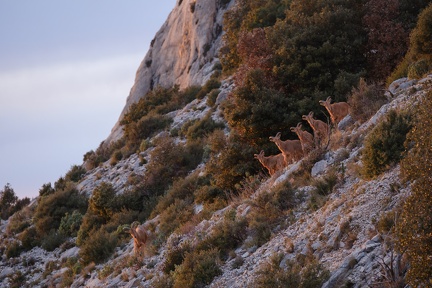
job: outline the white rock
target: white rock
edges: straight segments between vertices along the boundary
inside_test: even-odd
[[[317,176],[326,170],[329,164],[328,164],[327,160],[323,159],[325,160],[323,160],[316,162],[314,166],[312,167],[311,174],[312,177],[316,177]]]

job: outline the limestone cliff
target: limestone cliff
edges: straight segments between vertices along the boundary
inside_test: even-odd
[[[106,141],[108,143],[121,137],[122,131],[119,121],[128,110],[131,104],[136,102],[149,91],[158,86],[167,87],[178,85],[181,89],[193,85],[203,85],[209,78],[212,73],[214,65],[218,62],[218,53],[222,40],[222,30],[223,14],[236,0],[178,0],[175,7],[152,41],[148,52],[137,70],[135,81],[118,121]]]

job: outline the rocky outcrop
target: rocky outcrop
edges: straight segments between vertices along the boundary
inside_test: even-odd
[[[136,102],[148,92],[157,86],[168,87],[179,85],[180,89],[193,85],[203,85],[209,78],[214,70],[214,65],[219,63],[217,54],[222,42],[222,25],[224,12],[233,4],[236,0],[178,0],[175,7],[152,41],[150,48],[136,73],[135,81],[119,119],[120,120],[132,104]],[[119,121],[115,125],[105,143],[109,143],[120,138],[123,134]]]

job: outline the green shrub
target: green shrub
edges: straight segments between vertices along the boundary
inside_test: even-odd
[[[413,78],[417,78],[421,77],[432,68],[432,24],[430,20],[432,17],[432,5],[430,4],[419,14],[415,29],[411,30],[409,48],[404,58],[387,81],[388,84],[397,79],[406,76]],[[426,3],[429,1],[421,1]]]
[[[113,214],[109,221],[103,226],[106,231],[110,233],[112,233],[116,231],[119,226],[132,223],[135,221],[143,222],[146,218],[141,215],[138,211],[132,210],[122,209],[122,210]],[[129,241],[130,237],[129,235],[125,233],[120,235],[124,235]]]
[[[41,247],[47,251],[52,251],[59,247],[62,243],[63,244],[66,239],[66,237],[62,234],[54,230],[51,230],[50,232],[41,239]]]
[[[283,258],[283,254],[276,254],[271,257],[269,262],[261,266],[257,273],[256,277],[253,283],[252,287],[257,288],[273,287],[277,288],[288,287],[300,287],[301,279],[299,272],[299,267],[298,267],[292,263],[288,263],[286,271],[279,266]]]
[[[19,211],[14,214],[9,218],[9,222],[6,228],[6,233],[9,235],[14,235],[19,233],[23,231],[28,227],[31,225],[31,219],[33,215],[33,211],[28,207],[26,207]]]
[[[227,99],[222,106],[224,114],[230,128],[233,130],[246,141],[261,147],[264,144],[268,144],[268,137],[280,131],[289,131],[289,127],[295,126],[301,116],[300,111],[287,111],[287,107],[292,107],[289,98],[285,97],[282,91],[268,87],[265,73],[262,69],[249,70],[245,78],[245,84],[236,88]]]
[[[17,241],[10,242],[7,246],[5,253],[6,258],[11,258],[18,257],[21,253],[24,250],[22,245]]]
[[[287,180],[275,186],[270,192],[263,192],[257,195],[254,199],[249,202],[252,208],[247,217],[249,222],[249,231],[251,238],[248,244],[254,246],[261,246],[269,240],[272,234],[272,229],[285,220],[288,210],[294,207],[296,202],[295,199],[295,191]]]
[[[117,201],[116,192],[111,184],[106,182],[104,182],[97,186],[94,190],[89,200],[89,208],[93,213],[102,217],[107,220],[118,210],[118,205]]]
[[[225,143],[217,142],[220,144],[211,147],[210,157],[205,168],[207,174],[212,175],[212,185],[220,189],[225,193],[230,192],[238,195],[237,186],[243,180],[246,175],[255,175],[261,168],[259,162],[254,159],[253,155],[259,149],[243,140],[235,132],[231,132],[229,138],[225,140]],[[223,139],[221,136],[219,139]]]
[[[60,177],[54,184],[54,187],[55,191],[65,190],[69,184],[70,187],[71,186],[72,186],[69,181],[67,181],[64,177]]]
[[[224,216],[224,220],[215,226],[212,233],[197,245],[197,250],[207,250],[212,248],[216,248],[219,252],[222,259],[226,259],[228,256],[230,251],[238,247],[245,239],[247,235],[247,223],[246,219],[241,217],[237,218],[235,209],[230,211],[226,212]]]
[[[85,265],[91,262],[100,263],[105,260],[113,253],[115,248],[117,244],[117,236],[113,233],[109,233],[105,231],[106,230],[102,228],[97,230],[93,230],[86,240],[84,244],[80,248],[79,255]]]
[[[186,88],[181,92],[182,96],[181,96],[183,100],[184,98],[184,103],[188,103],[192,101],[197,98],[198,93],[201,91],[202,87],[200,86],[190,86]]]
[[[283,259],[283,254],[274,254],[270,259],[270,261],[264,265],[258,270],[256,279],[253,283],[252,287],[256,288],[273,287],[291,287],[308,288],[321,287],[324,282],[328,280],[330,273],[315,260],[309,260],[302,264],[294,261],[289,261],[285,262],[285,268],[280,267]]]
[[[393,211],[389,211],[391,212],[383,213],[381,216],[378,221],[376,225],[377,230],[382,234],[386,234],[390,232],[395,223],[395,214]]]
[[[196,203],[200,203],[205,205],[214,203],[218,199],[226,199],[226,196],[223,190],[217,187],[210,185],[206,185],[201,187],[194,192],[195,201]]]
[[[134,211],[141,212],[145,211],[144,206],[144,202],[148,199],[144,193],[141,182],[142,178],[138,177],[138,182],[134,184],[130,184],[133,186],[131,188],[125,191],[121,194],[116,196],[116,202],[119,204],[115,205],[120,209],[132,210]],[[147,211],[148,213],[151,211]]]
[[[87,170],[91,170],[97,167],[102,163],[108,160],[116,150],[118,150],[125,146],[125,139],[124,137],[116,141],[112,142],[108,145],[104,141],[100,143],[99,147],[97,148],[96,152],[92,150],[86,153],[83,157],[84,165]]]
[[[192,120],[189,125],[185,124],[184,129],[184,131],[182,126],[182,134],[186,136],[188,140],[188,141],[198,139],[208,135],[211,134],[214,130],[218,129],[222,129],[226,126],[223,123],[217,122],[212,119],[211,114],[212,113],[208,113],[205,117],[199,120]]]
[[[39,196],[46,196],[54,193],[56,189],[52,188],[51,183],[45,183],[47,184],[43,184],[39,191]]]
[[[388,114],[385,119],[374,128],[366,138],[362,155],[362,163],[363,161],[362,174],[367,178],[371,178],[376,176],[387,170],[389,166],[393,165],[399,162],[402,157],[402,153],[404,150],[404,144],[407,134],[411,127],[410,115],[392,110]]]
[[[87,197],[76,189],[74,185],[68,182],[63,190],[56,190],[56,192],[47,196],[40,197],[34,215],[34,223],[38,234],[42,236],[52,230],[57,231],[62,219],[66,213],[71,213],[77,209],[81,214],[85,213],[87,206]]]
[[[265,221],[267,220],[265,216],[258,214],[253,214],[252,216],[248,217],[249,219],[249,234],[251,235],[251,239],[246,243],[250,246],[255,246],[259,247],[266,243],[271,239],[272,231],[272,227],[268,225]]]
[[[171,276],[170,275],[162,274],[163,275],[159,275],[154,278],[153,277],[152,287],[155,288],[172,288],[173,286],[173,280]]]
[[[126,145],[125,149],[129,151],[129,154],[133,153],[138,150],[139,146],[143,140],[147,138],[152,136],[168,127],[172,120],[172,119],[164,115],[155,114],[154,112],[149,114],[145,115],[136,122],[132,122],[127,124],[124,129],[125,133],[124,136],[126,140]]]
[[[208,96],[206,104],[210,107],[214,107],[214,106],[216,103],[217,98],[220,92],[220,90],[218,89],[212,89],[208,95]]]
[[[407,73],[408,78],[413,79],[419,79],[423,77],[427,72],[429,72],[432,67],[431,63],[427,60],[426,59],[422,59],[418,61],[411,64],[408,68],[408,75]]]
[[[338,177],[336,173],[332,170],[331,172],[322,177],[323,178],[314,179],[312,183],[312,187],[313,185],[315,190],[314,192],[319,195],[324,196],[326,196],[332,193],[334,188],[338,181]]]
[[[70,214],[68,212],[62,217],[58,231],[62,234],[68,236],[74,237],[76,236],[82,222],[83,215],[82,215],[79,211],[75,210]]]
[[[171,205],[178,199],[185,200],[189,202],[193,202],[194,196],[194,191],[199,187],[201,180],[198,172],[195,172],[183,178],[179,178],[173,182],[172,186],[168,189],[167,193],[162,197],[153,211],[151,217],[156,217],[157,215],[162,213]]]
[[[407,59],[403,59],[398,65],[387,79],[386,81],[386,85],[388,86],[393,82],[397,80],[402,78],[407,77],[408,71],[410,64],[410,63]]]
[[[23,275],[21,271],[17,271],[12,274],[8,276],[10,284],[10,288],[17,288],[24,287],[26,283],[26,278],[24,274]]]
[[[140,139],[145,139],[166,128],[172,121],[172,119],[166,116],[160,115],[154,115],[150,114],[141,118],[137,123],[137,132],[139,136]]]
[[[66,181],[79,182],[82,178],[83,176],[86,172],[85,168],[83,166],[73,165],[67,173],[66,172],[65,179]]]
[[[177,109],[177,105],[168,105],[172,102],[179,90],[177,86],[171,88],[165,89],[167,88],[158,87],[149,92],[137,102],[132,104],[129,108],[128,112],[124,116],[120,123],[123,125],[127,125],[131,123],[137,122],[144,116],[145,116],[151,112],[157,114],[164,114]]]
[[[196,97],[198,99],[203,99],[208,93],[214,89],[218,89],[220,86],[221,84],[216,78],[214,73],[212,76],[205,84],[197,94]]]
[[[169,274],[170,272],[175,270],[176,266],[178,266],[182,264],[185,258],[187,253],[191,253],[193,250],[189,243],[185,243],[187,244],[179,245],[175,245],[175,246],[168,249],[163,266],[162,271],[163,269],[164,273]]]
[[[317,193],[317,191],[319,190],[315,189],[311,191],[311,194],[308,200],[308,202],[307,207],[313,211],[315,211],[322,207],[326,202],[328,198],[328,197]]]
[[[106,223],[106,220],[102,217],[96,214],[95,214],[91,211],[87,211],[87,212],[83,217],[81,225],[79,230],[77,234],[77,240],[76,242],[78,246],[80,246],[84,244],[89,235]]]
[[[21,242],[24,250],[26,251],[30,250],[34,247],[41,245],[41,241],[35,227],[31,226],[23,231],[19,236],[18,238]]]
[[[73,285],[74,274],[72,269],[67,269],[67,270],[63,272],[61,276],[61,280],[60,287],[71,287],[72,283]]]
[[[139,149],[140,152],[144,152],[145,151],[151,147],[152,147],[151,145],[151,141],[150,143],[149,139],[144,139],[146,140],[142,140],[140,144]]]
[[[112,264],[108,263],[109,264],[105,264],[102,269],[98,271],[97,275],[98,279],[103,280],[105,279],[114,272],[114,268]]]
[[[410,45],[408,54],[411,58],[415,60],[426,59],[431,60],[432,56],[432,21],[431,23],[432,15],[432,4],[429,4],[426,8],[422,10],[418,17],[417,23],[410,36]]]
[[[165,135],[154,140],[155,147],[152,151],[150,161],[147,165],[147,171],[144,177],[144,186],[143,188],[149,196],[162,195],[172,183],[173,179],[180,177],[184,177],[202,161],[203,149],[202,144],[194,142],[184,145],[175,143],[174,140],[167,135]]]
[[[173,275],[174,283],[174,288],[193,287],[203,287],[211,283],[214,278],[222,273],[222,271],[219,266],[219,260],[218,255],[219,253],[217,249],[211,249],[209,250],[200,250],[189,253],[186,253],[185,259],[181,265],[176,268]]]
[[[301,283],[300,288],[309,288],[322,287],[323,284],[328,280],[330,276],[330,272],[322,266],[322,265],[315,261],[311,261],[301,272]]]
[[[111,165],[113,166],[117,164],[123,157],[122,151],[120,150],[116,150],[111,157],[110,164]]]
[[[353,119],[362,123],[366,121],[376,113],[387,101],[387,100],[383,92],[383,87],[377,84],[368,84],[362,77],[359,82],[358,87],[352,89],[351,94],[348,100],[350,107],[350,114]]]
[[[14,213],[14,206],[18,199],[13,189],[10,185],[9,183],[5,185],[3,190],[0,190],[0,215],[1,219],[6,220]]]
[[[159,238],[166,239],[172,232],[183,224],[190,220],[194,214],[193,207],[193,203],[190,201],[179,199],[175,199],[174,203],[167,207],[160,215],[159,234]]]

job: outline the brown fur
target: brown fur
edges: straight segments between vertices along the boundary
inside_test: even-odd
[[[327,110],[330,115],[331,120],[333,125],[337,128],[337,126],[341,120],[345,118],[349,113],[349,111],[350,107],[348,103],[344,102],[340,102],[331,104],[331,97],[327,97],[326,101],[321,100],[319,101],[320,105],[324,106]]]
[[[143,225],[140,225],[140,223],[136,221],[132,223],[130,228],[124,230],[129,233],[130,233],[134,240],[134,249],[135,253],[139,253],[141,247],[145,246],[146,243],[148,238],[148,235]]]
[[[314,147],[314,138],[312,134],[307,131],[303,130],[302,129],[302,124],[300,123],[298,123],[296,127],[291,127],[290,130],[295,133],[296,133],[301,142],[303,153],[306,154],[310,152]]]
[[[325,122],[313,118],[313,112],[311,112],[307,115],[303,115],[301,119],[306,120],[313,130],[314,132],[314,138],[316,147],[319,147],[325,143],[328,142],[329,138],[329,127]]]
[[[282,153],[275,155],[268,156],[264,156],[264,152],[265,151],[261,150],[260,154],[254,154],[254,158],[259,160],[262,165],[267,169],[270,175],[272,175],[283,168],[285,165],[285,159]]]
[[[270,136],[269,139],[277,145],[280,151],[281,151],[285,158],[286,165],[293,163],[296,161],[300,160],[303,156],[303,151],[302,146],[300,140],[288,140],[282,141],[280,138],[281,134],[279,131],[274,137]]]

